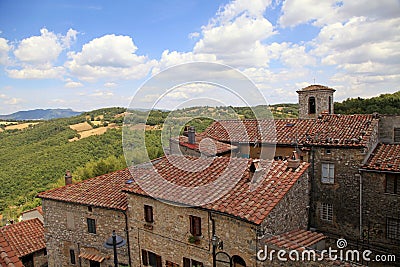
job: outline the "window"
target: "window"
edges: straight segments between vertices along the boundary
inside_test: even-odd
[[[142,249],[142,262],[144,266],[158,267],[162,267],[162,261],[161,256],[158,255],[152,252]]]
[[[329,114],[332,114],[332,98],[330,95],[328,98],[328,102],[329,108],[328,106]]]
[[[148,205],[144,205],[144,217],[146,222],[151,223],[153,222],[153,207]]]
[[[390,239],[400,240],[400,219],[387,218],[387,238]]]
[[[309,97],[309,114],[315,114],[316,112],[316,106],[315,97]]]
[[[322,203],[321,211],[320,216],[321,220],[325,221],[332,222],[333,218],[333,208],[332,204],[324,203]]]
[[[179,264],[177,264],[173,262],[167,260],[166,263],[166,267],[179,267]]]
[[[322,163],[322,173],[321,182],[324,183],[333,184],[334,182],[334,164],[332,163]]]
[[[387,193],[394,194],[400,194],[400,175],[396,174],[386,174],[386,188],[385,192]]]
[[[204,266],[203,263],[192,259],[186,258],[184,256],[183,261],[183,267],[202,267]]]
[[[93,210],[94,209],[90,206],[88,206],[88,212],[92,212]]]
[[[66,212],[67,225],[67,229],[69,230],[73,230],[75,229],[74,218],[74,214],[71,212]]]
[[[72,249],[70,249],[70,260],[71,264],[76,264],[75,251]]]
[[[201,230],[201,218],[196,216],[190,216],[190,233],[194,236],[200,236],[202,235]]]
[[[394,128],[394,142],[396,143],[400,143],[400,128]]]
[[[87,220],[88,232],[91,233],[96,234],[96,223],[95,219],[87,218]]]

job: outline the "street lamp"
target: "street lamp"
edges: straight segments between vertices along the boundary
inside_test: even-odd
[[[117,248],[119,248],[125,245],[126,244],[126,240],[125,240],[120,236],[116,235],[115,230],[113,230],[112,236],[108,238],[104,244],[103,245],[104,247],[109,249],[113,249],[114,253],[114,266],[117,267],[118,267]]]

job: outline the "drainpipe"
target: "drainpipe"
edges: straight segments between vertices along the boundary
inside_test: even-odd
[[[360,234],[360,239],[362,239],[362,228],[363,230],[362,223],[363,223],[362,216],[363,215],[362,210],[362,192],[363,188],[362,177],[360,170],[359,173],[359,180],[360,194],[359,211],[359,216],[360,230],[359,228]]]
[[[311,158],[310,160],[311,166],[310,183],[310,185],[311,183],[309,196],[310,196],[309,200],[308,219],[307,230],[310,230],[311,226],[311,220],[314,201],[314,194],[315,166],[315,154],[314,147],[315,146],[311,145]]]
[[[132,266],[131,257],[130,251],[131,252],[130,248],[129,233],[128,220],[128,216],[126,212],[127,211],[123,211],[123,213],[125,217],[126,237],[127,242],[128,256],[129,266]]]
[[[215,221],[212,216],[211,212],[209,212],[209,218],[212,224],[212,232],[211,239],[215,234]],[[211,266],[216,267],[216,248],[212,243],[212,251],[213,265]]]

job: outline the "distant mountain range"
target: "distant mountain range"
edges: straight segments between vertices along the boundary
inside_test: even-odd
[[[34,109],[36,110],[20,111],[7,115],[0,115],[0,120],[46,120],[58,118],[65,118],[69,117],[76,116],[82,113],[82,112],[73,111],[72,109]]]

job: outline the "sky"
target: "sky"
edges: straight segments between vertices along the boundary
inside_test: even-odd
[[[83,111],[115,106],[127,107],[135,94],[148,81],[164,71],[184,63],[197,62],[208,62],[222,64],[237,70],[253,82],[269,104],[280,103],[297,103],[297,90],[312,84],[321,84],[336,89],[335,100],[340,101],[352,97],[369,97],[400,90],[400,0],[371,1],[367,0],[251,0],[222,1],[212,0],[108,1],[72,0],[44,1],[0,0],[0,114],[9,114],[16,111],[40,108],[71,108],[77,111]],[[169,96],[179,102],[190,101],[192,86]],[[225,104],[231,104],[229,96],[223,97]]]

